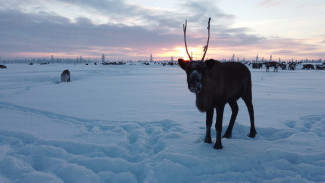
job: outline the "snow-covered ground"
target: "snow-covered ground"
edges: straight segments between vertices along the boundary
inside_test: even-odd
[[[205,134],[205,114],[199,112],[195,106],[195,96],[188,91],[184,71],[177,66],[145,65],[127,65],[119,66],[52,64],[48,65],[39,65],[7,64],[8,69],[0,69],[0,183],[13,182],[66,182],[70,183],[91,182],[187,182],[325,182],[325,71],[305,70],[270,72],[264,70],[252,70],[253,90],[253,100],[258,136],[253,139],[247,137],[249,130],[249,119],[247,110],[243,102],[239,101],[239,113],[233,132],[233,139],[223,139],[223,150],[213,150],[213,144],[207,144],[203,142]],[[71,83],[59,83],[61,71],[68,68],[71,73]],[[224,116],[224,130],[227,126],[232,112],[227,105]]]

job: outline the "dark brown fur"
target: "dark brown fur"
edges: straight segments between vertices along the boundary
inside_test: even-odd
[[[228,127],[223,137],[227,138],[231,138],[232,134],[232,130],[238,113],[238,106],[236,101],[240,98],[242,98],[246,104],[250,115],[251,128],[249,137],[255,137],[256,133],[254,122],[254,111],[252,101],[252,90],[251,75],[249,70],[244,64],[233,62],[228,62],[222,63],[215,60],[210,60],[203,62],[194,62],[185,61],[182,59],[178,60],[180,66],[187,74],[188,85],[190,90],[192,82],[191,74],[192,74],[194,70],[202,74],[202,78],[200,77],[201,86],[200,90],[196,94],[196,107],[202,112],[206,112],[206,126],[207,128],[205,140],[206,143],[212,143],[211,136],[211,130],[214,108],[217,110],[217,118],[215,126],[217,133],[215,148],[220,150],[222,147],[221,139],[222,123],[224,108],[227,103],[229,104],[232,110],[232,116]]]
[[[308,70],[313,69],[314,70],[315,69],[314,65],[310,64],[304,64],[302,68],[303,69],[307,69]]]
[[[279,63],[272,61],[270,62],[265,62],[266,71],[270,71],[269,70],[270,67],[274,67],[274,72],[278,72],[278,69]]]
[[[67,68],[67,70],[64,70],[61,74],[61,82],[70,82],[70,72]]]

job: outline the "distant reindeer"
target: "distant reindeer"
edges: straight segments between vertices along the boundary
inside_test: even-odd
[[[255,69],[261,69],[263,65],[262,63],[252,63],[252,68]]]
[[[265,62],[266,71],[269,71],[269,68],[272,67],[274,68],[274,72],[278,72],[278,69],[279,63],[272,61],[270,62]]]
[[[70,72],[67,68],[67,70],[64,70],[61,74],[61,82],[70,82]]]
[[[302,68],[303,69],[305,69],[310,70],[310,69],[314,70],[315,68],[313,64],[304,64]]]
[[[316,70],[325,70],[325,65],[323,64],[320,65],[319,63],[317,66],[316,64]]]
[[[252,89],[251,74],[248,68],[244,64],[236,62],[228,62],[222,63],[212,59],[205,61],[204,60],[208,47],[210,34],[210,19],[209,17],[208,30],[208,39],[207,44],[204,48],[204,53],[201,61],[193,61],[188,51],[186,41],[186,34],[187,20],[183,26],[185,47],[190,61],[179,59],[178,60],[180,66],[187,74],[188,89],[196,95],[196,105],[199,111],[206,112],[206,134],[204,142],[207,143],[212,143],[211,134],[211,129],[214,111],[216,108],[217,116],[215,127],[217,133],[216,138],[216,142],[214,146],[215,149],[222,149],[221,137],[224,108],[227,103],[229,104],[232,110],[232,113],[229,125],[223,137],[228,138],[232,138],[232,131],[238,112],[238,108],[237,99],[242,98],[247,106],[250,118],[251,127],[249,137],[254,138],[256,134],[256,131],[254,123],[254,111],[252,101]]]
[[[288,66],[288,70],[295,70],[296,68],[297,63],[293,62],[290,62]]]
[[[282,70],[286,70],[287,68],[287,64],[284,62],[280,63],[279,62],[279,66]]]

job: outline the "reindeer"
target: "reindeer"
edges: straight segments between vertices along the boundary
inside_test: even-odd
[[[295,70],[296,68],[297,63],[293,62],[290,62],[288,66],[288,70]]]
[[[315,70],[315,68],[313,64],[304,64],[302,68],[302,69],[306,70],[304,69],[309,70],[311,70],[309,69]]]
[[[225,105],[228,103],[232,109],[232,113],[229,125],[223,137],[228,138],[232,138],[232,131],[238,112],[238,108],[237,99],[242,98],[247,106],[250,118],[251,127],[249,137],[254,138],[257,134],[254,123],[254,111],[252,101],[252,89],[251,74],[248,68],[244,64],[236,62],[227,62],[223,63],[212,59],[205,61],[204,60],[208,47],[210,34],[210,19],[209,17],[208,28],[208,37],[207,44],[204,48],[204,53],[202,59],[199,61],[193,61],[187,49],[186,34],[187,21],[183,25],[185,48],[190,61],[178,59],[178,62],[181,68],[186,72],[187,76],[188,89],[196,95],[196,105],[199,111],[206,112],[206,134],[204,142],[212,144],[211,133],[211,129],[214,112],[216,108],[217,116],[215,127],[217,133],[216,138],[216,142],[214,146],[215,149],[221,149],[223,148],[221,140],[222,125],[224,109]]]
[[[67,68],[67,70],[64,70],[61,74],[61,82],[70,82],[70,72]]]
[[[265,62],[266,71],[270,71],[269,70],[270,67],[274,67],[274,72],[278,72],[278,69],[279,63],[278,63],[274,61],[269,61],[271,62]]]
[[[317,64],[316,66],[316,70],[325,70],[325,65],[323,64],[319,65],[321,64]]]
[[[254,69],[258,69],[262,68],[263,64],[264,63],[252,63],[252,68]]]
[[[280,64],[279,62],[279,66],[282,70],[286,70],[287,68],[287,64],[285,62],[281,62]]]

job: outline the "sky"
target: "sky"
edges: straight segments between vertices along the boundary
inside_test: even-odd
[[[107,60],[141,60],[148,59],[152,53],[154,60],[187,58],[184,43],[183,31],[182,26],[187,19],[187,40],[188,48],[194,59],[201,59],[208,35],[207,26],[209,17],[211,17],[210,40],[206,58],[221,59],[230,59],[234,53],[238,59],[255,59],[257,54],[262,58],[269,59],[271,54],[274,60],[301,59],[325,59],[325,0],[251,0],[247,1],[237,0],[141,0],[13,0],[0,0],[0,58],[40,57],[67,57],[100,58],[104,53]]]

